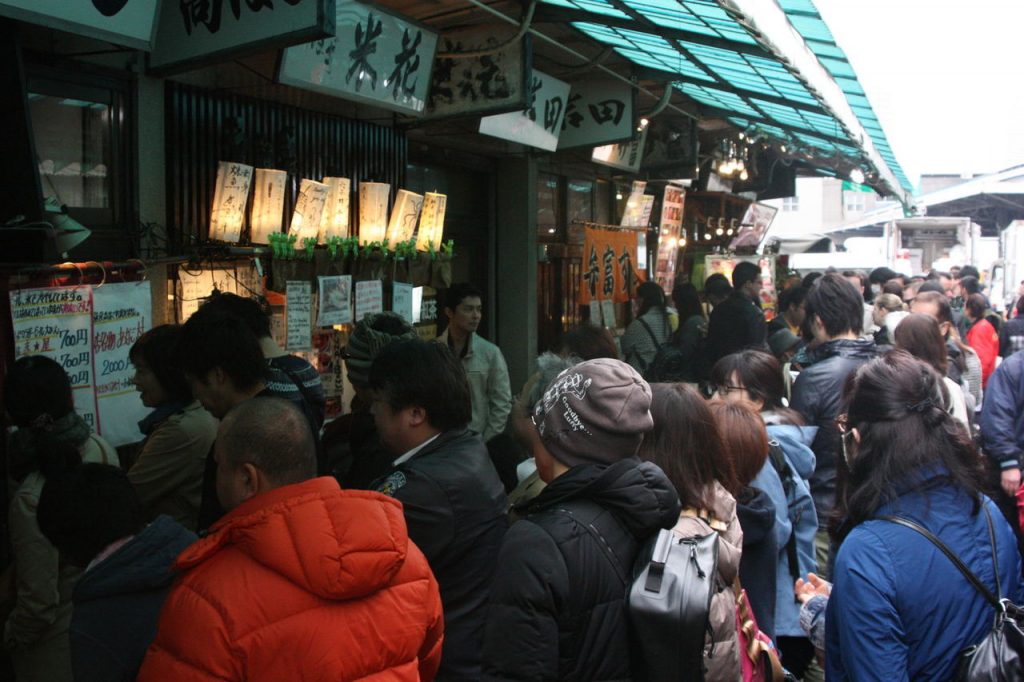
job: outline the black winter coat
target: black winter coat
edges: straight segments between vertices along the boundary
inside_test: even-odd
[[[707,341],[706,345],[710,367],[719,359],[727,355],[751,348],[766,349],[766,325],[763,312],[758,305],[739,292],[733,292],[728,298],[713,309],[709,320]]]
[[[630,679],[630,652],[625,598],[628,576],[643,541],[660,528],[670,528],[678,521],[679,501],[673,486],[657,466],[632,459],[609,465],[579,465],[551,482],[540,495],[516,510],[526,516],[509,530],[499,556],[484,639],[484,680],[561,681],[595,682]]]
[[[839,413],[844,386],[848,375],[878,355],[874,341],[862,339],[828,341],[810,350],[805,356],[795,358],[803,367],[793,386],[791,407],[803,415],[808,425],[820,427],[811,445],[816,458],[815,470],[810,479],[811,492],[814,499],[820,528],[827,528],[835,500],[836,460],[841,455],[839,434],[834,421]]]
[[[445,630],[441,666],[436,679],[440,682],[459,680],[475,681],[480,679],[480,650],[488,596],[503,538],[508,528],[505,491],[481,438],[470,430],[445,432],[406,462],[394,467],[374,485],[375,489],[402,502],[409,536],[425,555],[438,583],[445,617]]]

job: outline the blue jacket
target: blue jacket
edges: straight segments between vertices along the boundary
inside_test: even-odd
[[[984,450],[985,454],[996,462],[1002,469],[1019,467],[1024,443],[1024,352],[1017,352],[1002,362],[991,376],[986,387],[980,423]]]
[[[909,679],[945,681],[951,679],[960,651],[979,642],[993,626],[994,610],[943,553],[917,532],[884,520],[868,520],[853,529],[839,548],[835,570],[835,580],[826,614],[826,677],[830,682],[843,680],[896,682]],[[925,488],[908,491],[877,511],[876,516],[901,515],[912,519],[939,537],[985,585],[995,588],[994,569],[985,513],[972,516],[972,498],[950,483],[940,468],[925,474]],[[1014,534],[993,501],[983,498],[995,526],[1002,595],[1019,604],[1022,596],[1021,563]]]
[[[171,567],[177,556],[196,539],[195,535],[168,516],[162,514],[131,540],[82,576],[73,590],[73,613],[70,628],[70,640],[73,672],[76,682],[115,682],[135,680],[146,650],[155,636],[159,614],[174,577]]]
[[[778,545],[775,612],[775,636],[806,636],[799,623],[800,605],[794,598],[794,579],[791,572],[787,548],[795,524],[797,560],[799,575],[805,578],[808,572],[816,571],[814,540],[818,527],[818,521],[808,481],[815,468],[815,456],[810,447],[818,428],[768,424],[767,429],[770,439],[778,443],[793,474],[793,488],[788,499],[781,479],[769,459],[750,484],[769,495],[775,509],[776,520],[774,528]]]

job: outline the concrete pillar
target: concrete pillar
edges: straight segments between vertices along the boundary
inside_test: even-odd
[[[496,201],[495,270],[497,335],[498,343],[508,364],[513,395],[519,391],[533,370],[537,352],[537,316],[538,312],[537,291],[537,162],[530,156],[501,159],[498,164]]]

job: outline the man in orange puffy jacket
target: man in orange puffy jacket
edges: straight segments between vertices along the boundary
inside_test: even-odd
[[[295,406],[280,398],[253,398],[232,409],[221,423],[215,447],[218,498],[229,512],[212,527],[209,534],[184,551],[174,564],[180,575],[163,608],[155,641],[149,648],[138,678],[141,682],[176,680],[354,680],[378,676],[397,681],[433,680],[441,658],[443,619],[438,586],[421,551],[408,539],[401,503],[375,492],[340,490],[334,478],[316,478],[315,448],[305,418]]]

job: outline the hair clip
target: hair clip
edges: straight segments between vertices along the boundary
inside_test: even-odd
[[[929,397],[915,404],[907,404],[906,409],[911,412],[922,413],[935,405],[934,401]]]

